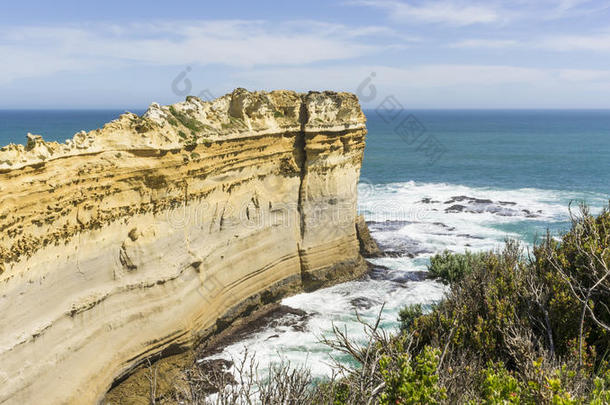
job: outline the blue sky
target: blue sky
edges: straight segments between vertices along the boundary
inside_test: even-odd
[[[101,108],[142,109],[152,102],[171,103],[184,99],[184,91],[205,97],[218,96],[240,86],[251,90],[284,88],[302,91],[330,89],[355,92],[370,75],[378,95],[362,104],[373,108],[388,96],[394,96],[406,108],[610,108],[610,2],[579,0],[494,1],[416,0],[275,1],[169,2],[107,0],[103,2],[65,1],[19,1],[4,5],[0,18],[0,108]]]

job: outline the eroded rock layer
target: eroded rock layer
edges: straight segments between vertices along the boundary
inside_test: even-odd
[[[250,92],[240,89],[209,103],[193,98],[169,107],[153,104],[142,117],[127,113],[99,130],[78,134],[64,144],[46,143],[39,136],[29,135],[27,145],[11,145],[0,149],[0,394],[0,403],[96,403],[115,380],[152,354],[194,345],[237,317],[247,305],[269,302],[294,291],[314,288],[360,275],[365,269],[356,235],[356,188],[364,148],[365,120],[355,96],[345,93]]]

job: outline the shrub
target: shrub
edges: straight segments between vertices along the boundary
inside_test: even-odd
[[[521,404],[521,386],[517,379],[508,372],[502,363],[496,364],[489,364],[487,368],[483,371],[483,377],[481,386],[482,394],[482,403],[491,405],[498,404]]]
[[[467,251],[463,254],[455,254],[445,250],[444,252],[431,257],[428,269],[433,277],[438,278],[445,283],[452,283],[461,280],[465,274],[482,265],[483,265],[487,255],[486,253],[472,253]]]
[[[203,129],[203,124],[199,121],[189,116],[185,113],[177,110],[172,105],[169,108],[170,113],[185,127],[189,129],[193,133],[197,133]],[[171,120],[170,123],[171,125]]]
[[[574,216],[571,230],[558,242],[549,235],[534,251],[533,258],[525,258],[518,244],[508,240],[503,251],[476,255],[457,255],[446,252],[435,257],[430,267],[451,285],[446,297],[431,313],[413,318],[416,309],[408,307],[401,313],[400,320],[409,325],[417,341],[412,352],[417,353],[427,346],[440,348],[447,352],[445,363],[453,366],[453,376],[447,369],[441,372],[441,381],[449,390],[449,398],[460,398],[469,395],[456,381],[471,381],[480,388],[475,400],[490,403],[510,403],[514,399],[520,403],[544,403],[563,404],[582,403],[605,394],[604,378],[595,376],[607,368],[604,360],[609,354],[610,293],[610,215],[606,209],[595,219],[584,206],[580,215]],[[486,368],[480,381],[456,367],[469,362],[494,365]]]
[[[170,116],[168,116],[167,120],[170,124],[170,125],[174,126],[178,126],[178,121],[174,118]]]
[[[535,249],[536,268],[548,278],[558,280],[555,284],[562,284],[563,288],[558,290],[554,298],[558,316],[554,321],[563,328],[571,331],[570,338],[577,336],[579,343],[579,356],[583,357],[583,350],[587,340],[601,353],[608,352],[610,345],[610,210],[604,209],[598,217],[593,217],[586,206],[581,206],[580,213],[576,214],[571,213],[572,225],[570,232],[564,235],[560,243],[549,237]]]
[[[610,403],[610,371],[606,371],[604,375],[599,377],[595,378],[594,383],[594,388],[591,396],[591,400],[590,405],[601,405]]]
[[[385,384],[384,392],[380,395],[380,404],[384,405],[407,404],[439,404],[446,397],[444,388],[439,387],[437,369],[439,363],[440,351],[426,346],[423,351],[413,361],[408,353],[404,353],[396,358],[392,358],[386,355],[380,359],[380,368]]]
[[[403,333],[408,332],[411,328],[415,320],[423,315],[423,309],[421,304],[413,304],[404,307],[399,313],[400,328]]]
[[[421,346],[429,344],[442,347],[447,338],[456,350],[472,350],[481,356],[484,361],[502,361],[512,364],[514,359],[506,345],[506,331],[517,330],[528,326],[527,304],[520,297],[520,293],[525,287],[524,264],[520,262],[521,250],[516,242],[508,242],[502,252],[485,254],[482,259],[474,262],[477,266],[465,268],[462,279],[454,281],[446,297],[433,311],[414,320],[412,329]],[[450,259],[445,263],[455,262]],[[459,260],[454,263],[465,263]]]

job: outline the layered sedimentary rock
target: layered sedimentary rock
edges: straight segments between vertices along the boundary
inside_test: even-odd
[[[253,307],[295,291],[309,289],[361,275],[365,268],[356,234],[356,188],[364,148],[365,120],[355,96],[345,93],[250,92],[241,89],[208,103],[193,97],[169,107],[153,104],[142,117],[129,113],[95,131],[80,133],[64,144],[46,143],[39,136],[29,135],[27,145],[9,145],[0,151],[0,403],[96,403],[116,379],[156,352],[182,349],[197,343]]]

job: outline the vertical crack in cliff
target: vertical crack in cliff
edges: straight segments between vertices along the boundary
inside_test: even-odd
[[[301,246],[305,233],[305,225],[306,227],[305,215],[303,206],[306,196],[307,163],[306,140],[306,134],[305,129],[309,118],[309,114],[306,103],[307,95],[302,95],[299,114],[300,130],[296,136],[293,152],[295,161],[299,168],[299,172],[300,180],[298,194],[297,208],[300,224],[299,222],[300,239],[297,244],[297,248],[300,264],[301,278],[305,270]]]

